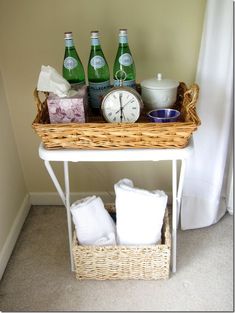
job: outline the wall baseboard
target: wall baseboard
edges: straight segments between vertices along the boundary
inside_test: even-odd
[[[63,205],[63,203],[60,197],[57,192],[29,192],[30,200],[31,205]],[[110,202],[114,202],[115,200],[115,196],[114,192],[71,192],[70,194],[71,198],[70,200],[71,204],[77,200],[80,199],[93,195],[100,196],[105,203]]]
[[[6,267],[13,250],[16,242],[20,233],[22,227],[30,209],[31,205],[30,198],[28,194],[27,194],[24,199],[16,216],[6,240],[0,252],[0,279],[1,279]]]
[[[63,205],[63,203],[59,196],[57,192],[31,192],[30,194],[29,192],[31,206],[32,205]],[[71,192],[71,204],[77,200],[80,199],[93,195],[100,196],[104,203],[110,203],[115,202],[115,194],[112,190],[112,192],[94,192],[96,193],[88,192]],[[172,197],[170,192],[166,192],[168,196],[168,204],[172,204]]]

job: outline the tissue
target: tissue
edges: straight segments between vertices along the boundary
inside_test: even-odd
[[[60,97],[73,96],[76,92],[73,90],[71,90],[71,86],[68,82],[68,81],[63,78],[54,68],[50,66],[46,66],[42,65],[38,80],[37,89],[37,90],[47,92],[51,92]]]

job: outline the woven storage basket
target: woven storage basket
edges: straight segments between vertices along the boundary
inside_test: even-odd
[[[139,279],[148,280],[166,279],[169,278],[170,255],[171,243],[170,228],[168,210],[166,210],[162,231],[162,243],[158,245],[123,246],[119,245],[113,246],[80,246],[74,231],[73,246],[73,254],[75,266],[76,278],[80,280],[86,279],[103,280]],[[115,209],[114,205],[107,205],[106,208],[109,212],[114,212]]]
[[[134,123],[107,123],[101,118],[89,116],[87,123],[50,124],[46,98],[43,102],[40,99],[37,90],[34,91],[34,96],[38,111],[36,118],[33,122],[32,126],[41,139],[47,149],[109,149],[142,148],[182,148],[186,146],[192,134],[201,123],[196,111],[196,103],[198,98],[199,88],[195,83],[189,89],[184,83],[180,83],[177,93],[177,100],[174,108],[178,109],[181,113],[181,117],[180,121],[172,123],[150,123],[147,119],[146,114],[143,113],[138,122]]]

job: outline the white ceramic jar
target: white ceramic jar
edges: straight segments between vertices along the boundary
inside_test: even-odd
[[[179,86],[179,82],[174,80],[167,79],[163,79],[161,73],[158,73],[156,78],[148,79],[141,82],[141,95],[144,103],[148,110],[166,108],[172,108],[172,107],[176,101],[177,95],[177,87]]]

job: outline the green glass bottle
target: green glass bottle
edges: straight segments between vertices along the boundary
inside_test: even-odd
[[[121,80],[123,86],[127,86],[129,87],[136,88],[136,74],[134,61],[129,47],[128,40],[127,29],[120,29],[119,32],[119,44],[117,53],[114,64],[113,71],[114,86],[119,86]]]
[[[83,66],[81,61],[77,53],[76,49],[74,45],[72,32],[65,32],[64,35],[65,45],[65,49],[63,67],[63,76],[71,85],[73,89],[77,89],[80,86],[85,84],[85,74]]]
[[[94,114],[100,114],[100,107],[103,97],[110,87],[110,74],[108,65],[103,52],[100,44],[99,33],[98,31],[91,31],[91,37],[90,35],[91,42],[91,46],[89,59],[88,64],[88,72],[89,94],[89,101],[91,109]]]

